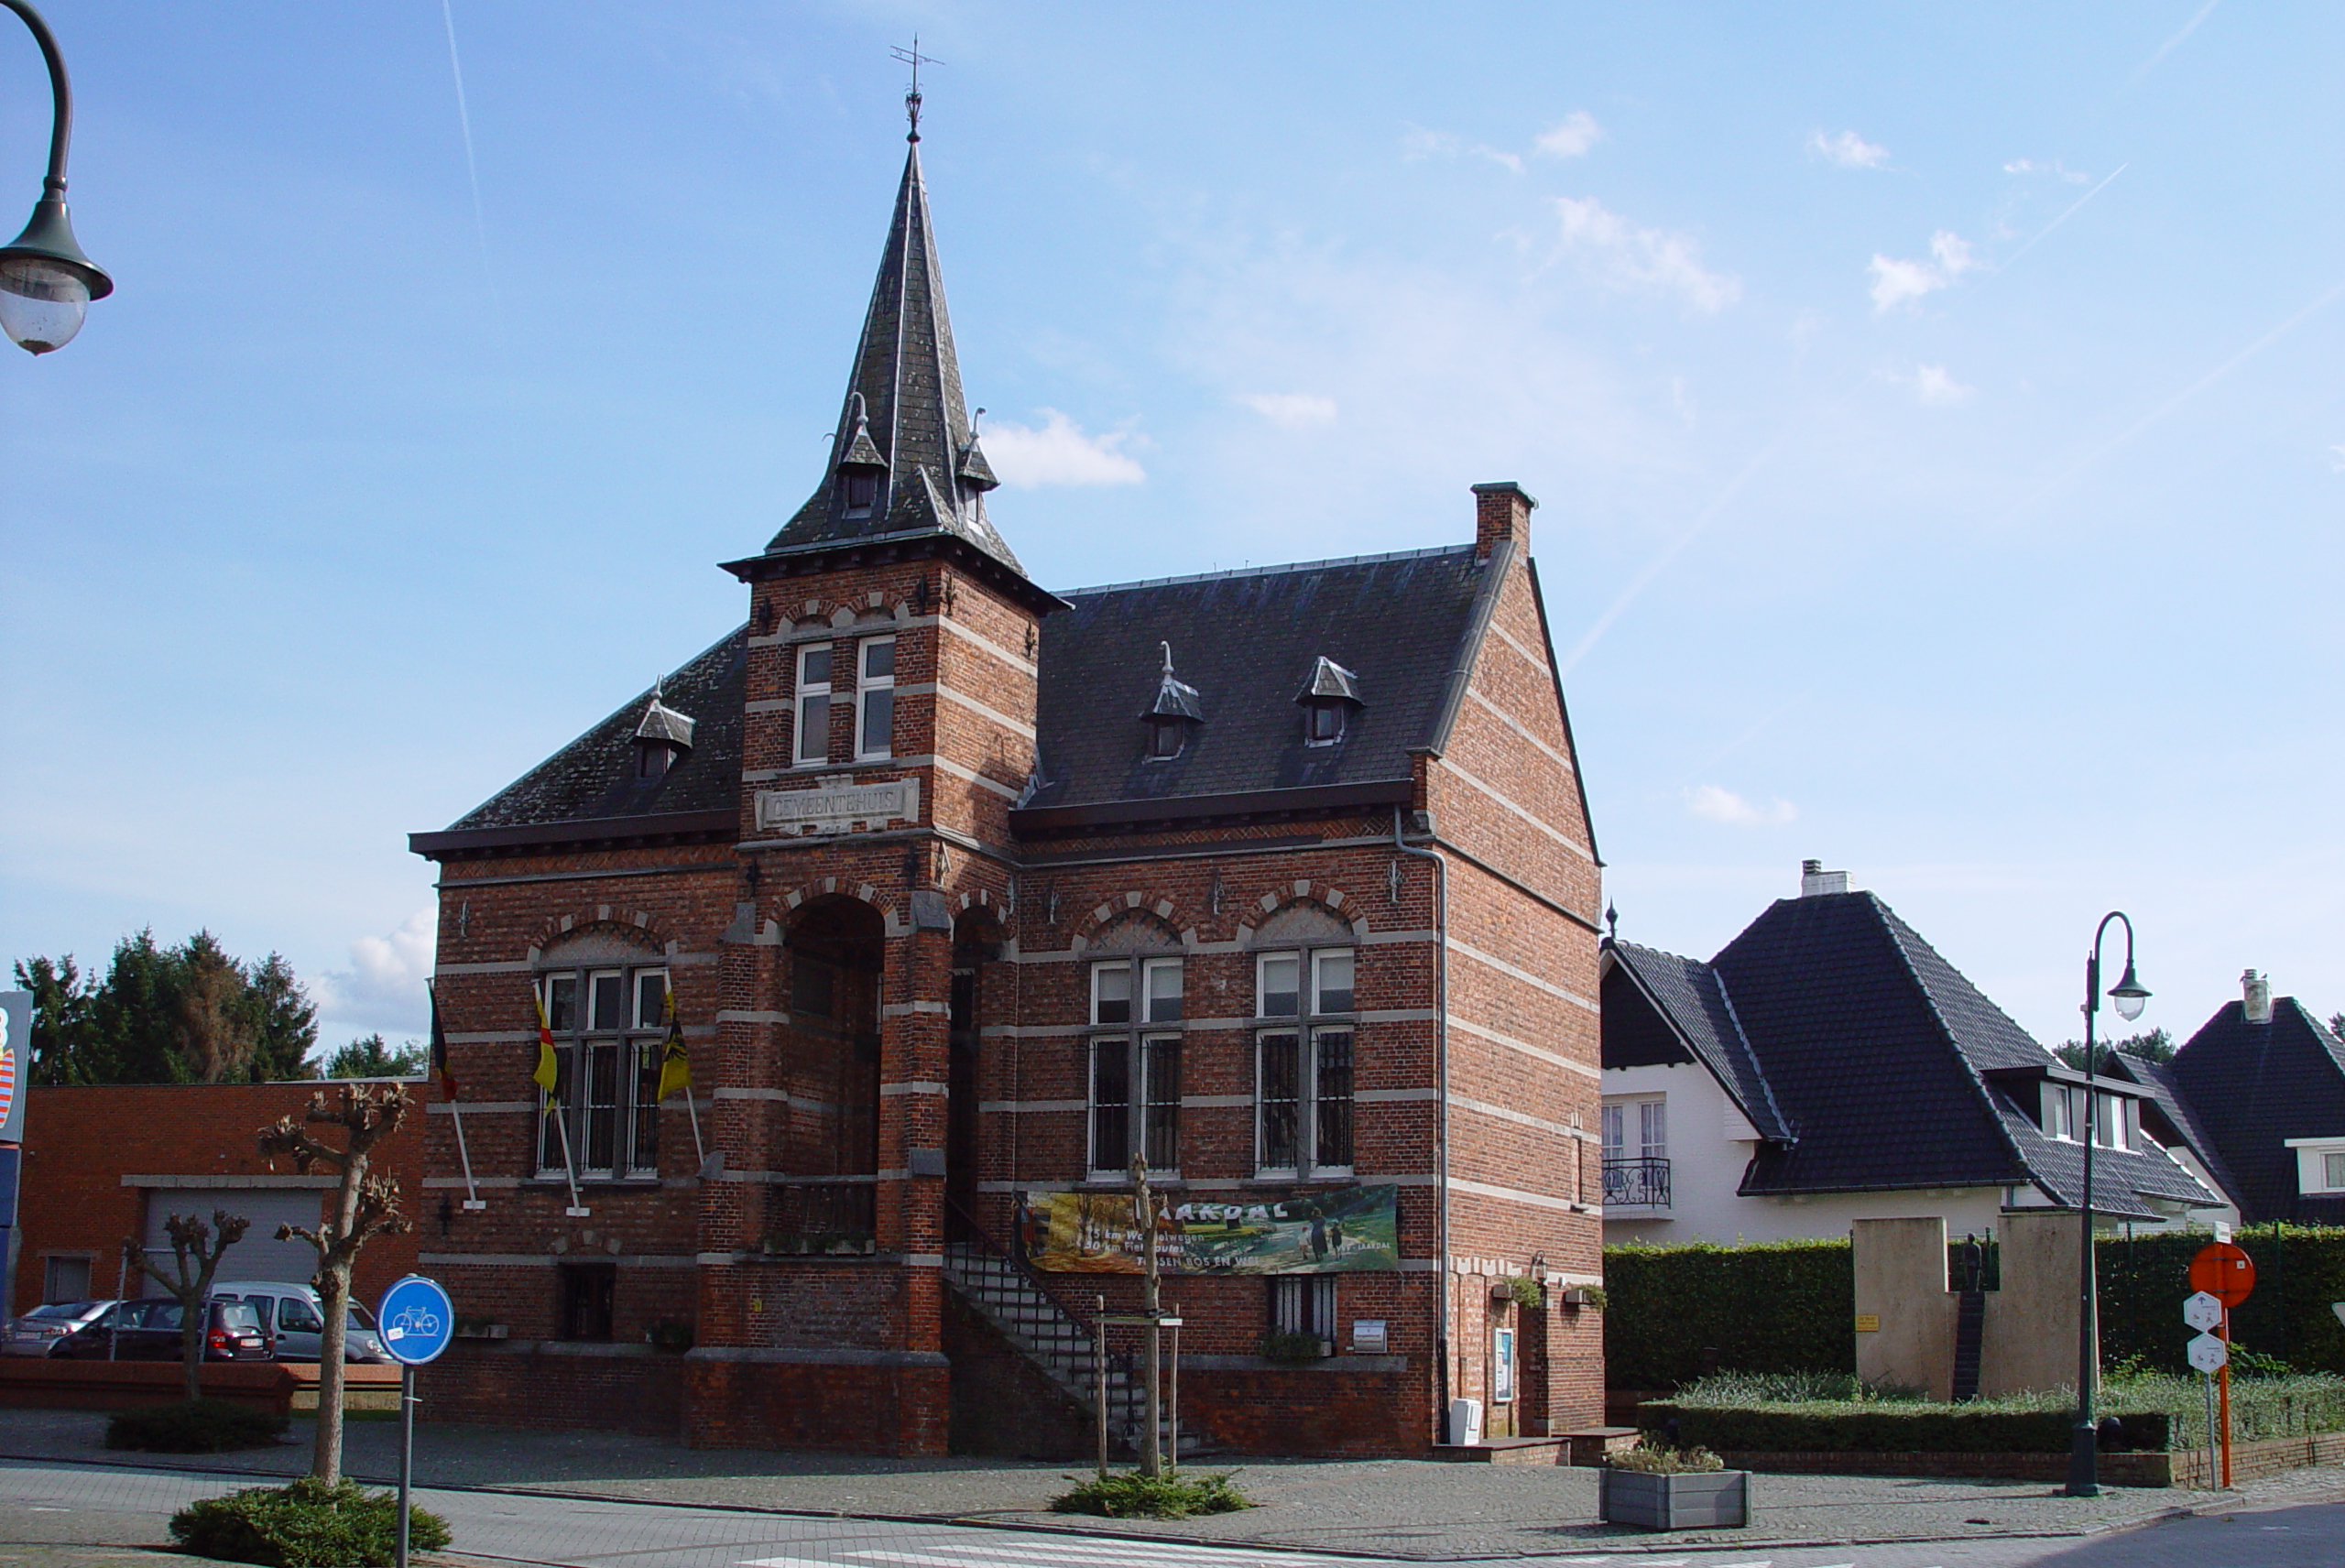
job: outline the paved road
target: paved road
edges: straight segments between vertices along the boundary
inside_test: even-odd
[[[418,1500],[450,1519],[461,1556],[566,1568],[1390,1568],[1391,1560],[921,1523],[891,1523],[466,1490],[423,1489]],[[1607,1551],[1471,1561],[1479,1568],[2337,1568],[2345,1563],[2345,1505],[2322,1504],[2183,1520],[2088,1540],[2004,1539],[1858,1547],[1734,1551]],[[84,1465],[0,1462],[0,1541],[94,1545],[162,1542],[169,1513],[189,1501],[221,1491],[222,1476]]]

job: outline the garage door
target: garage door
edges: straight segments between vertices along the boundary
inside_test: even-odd
[[[280,1224],[298,1224],[314,1230],[320,1223],[324,1192],[316,1188],[223,1188],[147,1189],[146,1192],[146,1241],[155,1260],[169,1270],[172,1253],[166,1225],[172,1214],[199,1215],[210,1224],[215,1209],[245,1217],[251,1224],[244,1237],[225,1252],[215,1278],[222,1282],[234,1279],[306,1282],[317,1269],[317,1252],[308,1242],[296,1238],[279,1243],[275,1236]],[[158,1293],[150,1283],[147,1294]]]

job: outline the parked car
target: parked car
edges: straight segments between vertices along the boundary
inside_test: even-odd
[[[277,1359],[288,1361],[319,1361],[324,1323],[322,1301],[314,1288],[306,1283],[269,1281],[235,1281],[215,1285],[213,1298],[241,1301],[252,1305],[275,1335]],[[344,1363],[388,1364],[392,1361],[381,1341],[373,1316],[365,1306],[353,1301],[347,1304]]]
[[[133,1361],[177,1361],[183,1353],[183,1310],[180,1301],[164,1297],[122,1301],[56,1342],[47,1354],[53,1358]],[[273,1346],[255,1308],[245,1302],[214,1299],[206,1303],[206,1321],[202,1334],[202,1358],[208,1361],[266,1361],[273,1358]]]
[[[115,1300],[104,1299],[43,1304],[12,1321],[4,1343],[0,1343],[0,1355],[15,1356],[46,1356],[54,1344],[115,1304]]]

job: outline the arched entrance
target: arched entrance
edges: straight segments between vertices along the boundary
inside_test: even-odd
[[[767,1229],[788,1247],[820,1250],[873,1236],[880,1062],[879,1012],[884,928],[878,912],[856,899],[833,895],[813,900],[798,912],[784,934],[786,1027],[777,1076],[784,1099],[778,1167],[799,1180],[772,1186]]]

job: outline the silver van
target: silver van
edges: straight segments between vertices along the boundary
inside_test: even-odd
[[[276,1338],[276,1358],[282,1361],[313,1361],[320,1360],[324,1323],[321,1300],[315,1289],[307,1283],[271,1281],[234,1281],[215,1285],[211,1295],[216,1300],[239,1300],[252,1304]],[[387,1364],[392,1362],[378,1335],[375,1321],[367,1308],[354,1300],[347,1303],[344,1362]]]

